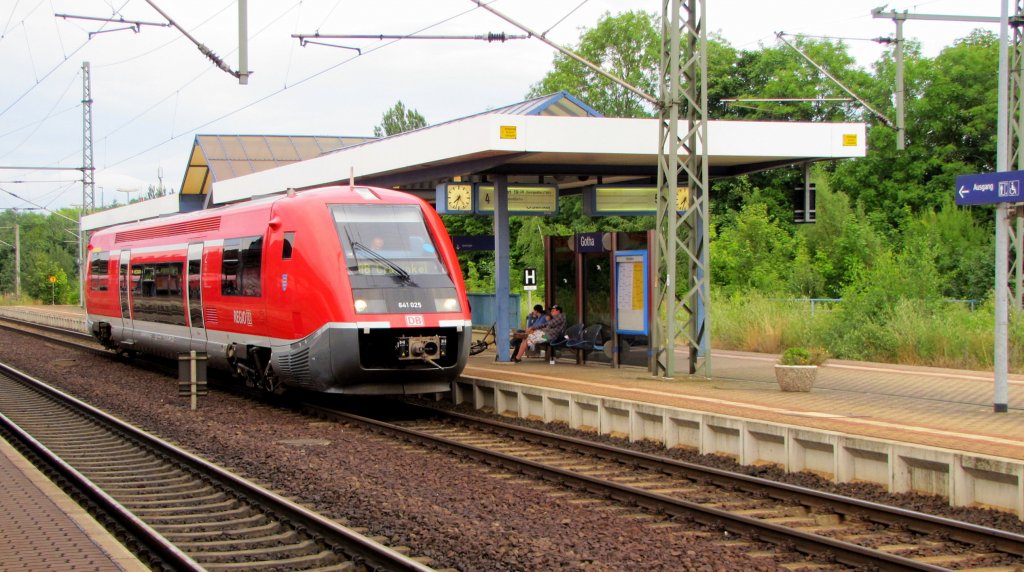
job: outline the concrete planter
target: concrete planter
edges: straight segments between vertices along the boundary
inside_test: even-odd
[[[780,365],[775,365],[775,375],[780,388],[783,392],[809,392],[813,386],[816,377],[818,366],[814,365],[798,365],[794,366]]]

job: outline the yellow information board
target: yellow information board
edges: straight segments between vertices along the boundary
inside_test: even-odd
[[[657,204],[658,192],[657,187],[649,186],[609,185],[597,185],[590,191],[584,193],[585,213],[592,216],[618,215],[625,216],[652,215],[657,214]],[[691,204],[690,192],[688,187],[677,187],[676,198],[676,210],[683,213],[690,208]]]
[[[509,215],[541,215],[556,214],[558,209],[558,187],[554,185],[527,185],[511,184],[507,186],[508,206]],[[476,213],[486,215],[493,215],[495,207],[495,190],[493,185],[476,185]]]

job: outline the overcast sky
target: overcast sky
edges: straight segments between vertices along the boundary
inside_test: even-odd
[[[253,73],[247,86],[213,65],[183,34],[173,28],[144,25],[138,34],[117,23],[55,17],[54,13],[159,23],[166,20],[144,0],[0,0],[0,167],[79,167],[82,163],[82,63],[91,62],[96,203],[127,199],[119,189],[142,189],[159,183],[179,189],[195,134],[284,134],[368,136],[398,99],[421,113],[431,125],[519,101],[550,69],[554,51],[537,39],[493,43],[463,40],[325,40],[362,50],[299,44],[292,34],[413,34],[478,35],[490,32],[523,33],[468,0],[294,0],[249,2],[249,66]],[[870,12],[881,0],[706,0],[708,29],[721,34],[737,49],[776,44],[775,32],[851,38],[875,38],[896,33],[891,19],[873,19]],[[527,0],[497,0],[491,6],[562,44],[576,44],[581,29],[593,27],[601,15],[639,9],[660,14],[661,2],[649,0]],[[153,0],[156,5],[234,70],[238,68],[238,13],[236,0]],[[81,175],[78,171],[0,170],[0,208],[62,207],[81,203]],[[911,21],[905,25],[905,36],[920,40],[928,57],[978,27],[998,31],[997,25]],[[999,16],[997,1],[933,0],[916,2],[895,1],[886,8],[913,13]],[[868,68],[884,49],[874,42],[850,39],[848,43],[861,66]]]

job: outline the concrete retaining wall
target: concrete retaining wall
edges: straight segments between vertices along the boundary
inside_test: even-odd
[[[679,447],[702,453],[726,456],[743,465],[776,465],[790,472],[806,471],[835,482],[866,482],[880,485],[891,492],[912,492],[942,496],[954,506],[983,506],[1012,512],[1024,519],[1024,462],[1008,459],[975,455],[956,451],[849,435],[637,402],[491,380],[463,377],[456,382],[452,400],[457,404],[470,404],[479,409],[489,409],[496,413],[546,422],[562,422],[575,429],[637,441],[643,440],[663,443],[667,447]]]

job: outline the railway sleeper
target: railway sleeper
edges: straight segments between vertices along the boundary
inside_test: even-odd
[[[323,552],[323,547],[312,540],[307,538],[298,542],[273,546],[242,549],[235,548],[221,551],[202,551],[195,554],[194,558],[202,563],[219,562],[232,562],[240,560],[250,561],[255,557],[259,557],[261,561],[269,560],[273,557],[285,556],[291,558],[316,554]]]
[[[185,525],[161,526],[160,533],[169,540],[176,541],[199,542],[212,542],[230,540],[242,540],[248,537],[257,537],[257,535],[272,535],[288,530],[280,522],[263,520],[258,515],[254,517],[255,526],[228,530],[195,532],[193,526]]]
[[[174,485],[151,490],[137,488],[115,489],[108,489],[107,492],[113,496],[128,502],[145,502],[150,500],[190,498],[207,494],[215,489],[209,485],[199,482],[189,481]]]
[[[265,525],[268,521],[265,515],[257,513],[231,520],[176,523],[154,523],[153,527],[159,530],[162,534],[166,531],[170,532],[191,531],[192,536],[220,534],[246,534],[239,531],[239,527],[246,525]]]
[[[252,513],[251,508],[246,506],[236,506],[217,512],[210,512],[206,506],[197,505],[193,507],[180,507],[171,511],[162,510],[154,511],[147,509],[140,510],[138,515],[148,522],[155,525],[175,522],[191,523],[197,526],[218,525],[224,522],[230,522],[235,520],[239,517],[244,517]]]
[[[203,496],[182,496],[171,501],[167,499],[139,500],[117,499],[124,504],[130,504],[136,511],[151,511],[155,512],[162,511],[192,511],[238,505],[237,500],[229,497],[220,491],[211,490],[211,494],[207,494]]]
[[[330,551],[322,551],[316,554],[280,560],[236,562],[229,563],[201,562],[208,571],[230,570],[245,571],[262,569],[273,570],[281,570],[310,568],[315,566],[319,567],[331,564],[338,561],[338,555]]]
[[[179,542],[174,544],[184,551],[203,551],[221,548],[262,545],[275,545],[286,542],[289,542],[298,537],[297,532],[289,529],[276,534],[223,540]]]

